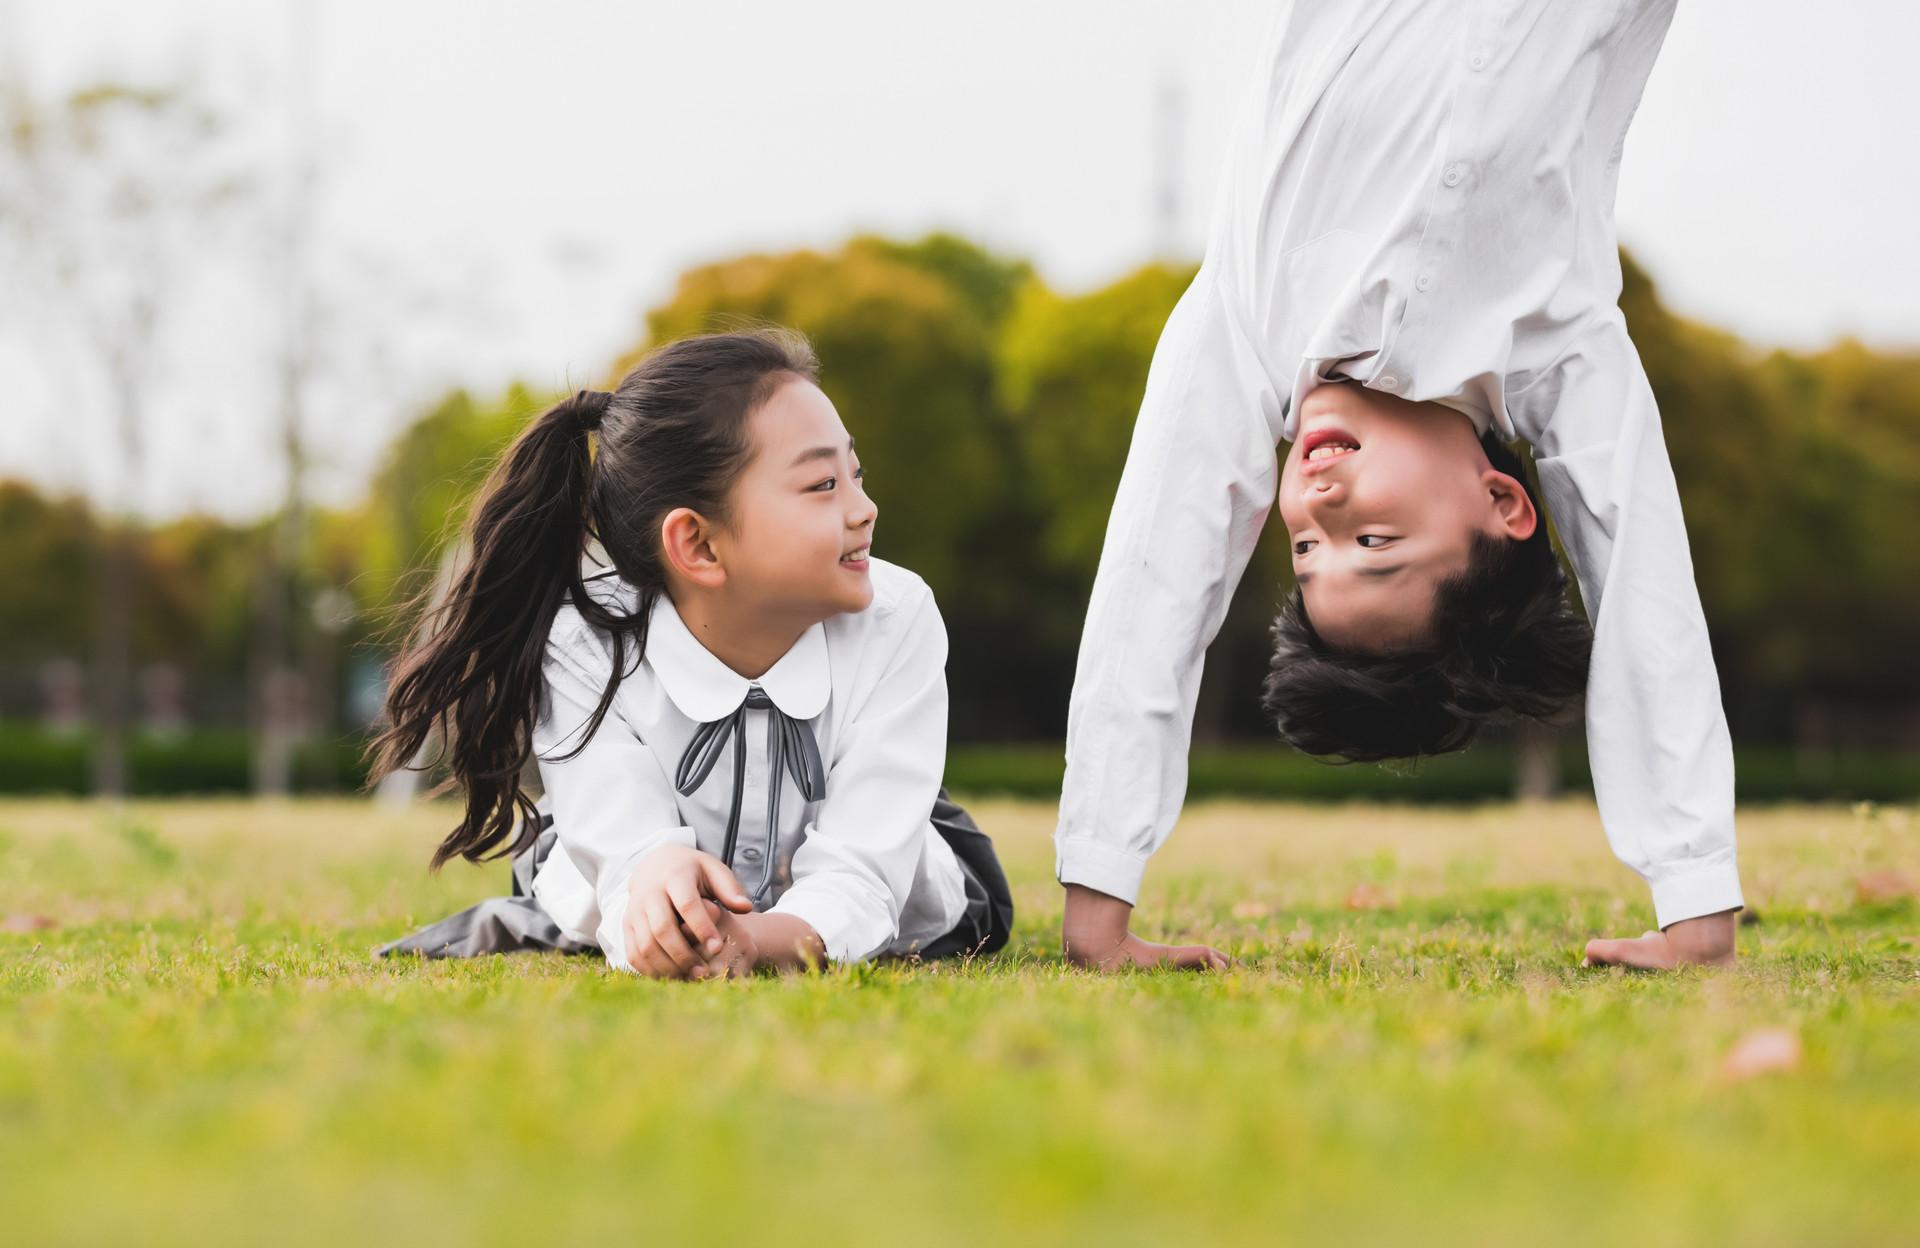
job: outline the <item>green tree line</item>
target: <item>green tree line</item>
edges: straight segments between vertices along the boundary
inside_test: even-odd
[[[1193,267],[1151,264],[1089,293],[1055,291],[1027,263],[946,234],[909,241],[859,236],[838,249],[744,256],[688,270],[601,381],[610,386],[649,346],[683,335],[765,320],[809,333],[822,357],[824,387],[857,437],[881,513],[876,550],[923,575],[936,591],[952,637],[953,735],[957,741],[1049,740],[1062,734],[1081,620],[1154,344]],[[1660,401],[1735,734],[1749,742],[1900,745],[1915,739],[1920,676],[1908,643],[1920,628],[1920,544],[1911,540],[1920,472],[1920,353],[1875,352],[1848,340],[1820,352],[1763,351],[1667,310],[1647,274],[1626,256],[1623,307]],[[313,515],[301,561],[303,593],[336,604],[307,620],[321,726],[353,726],[345,675],[382,653],[382,632],[407,592],[435,573],[492,458],[554,396],[516,385],[492,396],[453,391],[424,411],[391,445],[359,506]],[[177,665],[197,690],[246,680],[257,574],[273,521],[237,526],[189,516],[137,534],[136,660]],[[32,715],[27,672],[51,659],[84,657],[101,526],[85,506],[9,481],[0,497],[0,671],[8,716]],[[1272,610],[1290,588],[1283,532],[1271,523],[1208,663],[1195,734],[1202,740],[1263,736],[1257,701]]]

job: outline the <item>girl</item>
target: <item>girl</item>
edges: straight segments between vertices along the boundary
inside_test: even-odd
[[[947,715],[946,630],[922,579],[870,554],[876,514],[848,431],[817,383],[817,362],[804,336],[775,329],[685,338],[654,351],[610,392],[581,391],[541,415],[506,453],[473,511],[470,559],[399,660],[386,704],[390,725],[374,743],[373,780],[414,760],[435,730],[442,731],[466,812],[430,864],[513,855],[514,896],[485,902],[381,949],[451,957],[526,948],[600,949],[613,967],[660,978],[697,978],[908,954],[925,958],[999,950],[1010,934],[1012,898],[990,842],[941,788]],[[582,576],[587,539],[598,540],[610,570]],[[535,804],[520,783],[530,753],[546,792]]]

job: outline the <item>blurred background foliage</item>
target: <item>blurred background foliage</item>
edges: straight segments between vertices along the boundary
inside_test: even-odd
[[[651,346],[688,334],[769,320],[807,332],[822,358],[824,387],[859,440],[881,514],[877,550],[931,582],[949,625],[955,764],[992,788],[1041,791],[1054,784],[1081,619],[1155,341],[1195,269],[1156,262],[1091,292],[1054,291],[1026,262],[938,233],[915,241],[858,236],[836,250],[741,256],[688,270],[597,384],[610,385]],[[1873,351],[1847,340],[1815,353],[1764,351],[1666,309],[1650,276],[1627,255],[1622,303],[1661,404],[1732,726],[1743,751],[1743,793],[1795,788],[1803,795],[1896,797],[1920,790],[1912,760],[1920,741],[1920,671],[1911,650],[1920,626],[1920,543],[1913,539],[1920,468],[1920,354]],[[516,385],[499,394],[446,393],[396,437],[358,506],[306,515],[297,563],[307,734],[296,768],[300,788],[354,783],[353,747],[374,711],[398,604],[440,567],[493,457],[556,395]],[[277,518],[241,525],[189,517],[130,530],[136,576],[133,647],[146,728],[134,753],[135,788],[244,788],[249,669],[259,577]],[[90,574],[114,530],[82,502],[0,481],[0,755],[0,790],[83,787],[86,727],[64,685],[84,685],[89,630],[98,625]],[[1507,784],[1497,740],[1479,762],[1423,764],[1420,775],[1314,781],[1317,765],[1232,746],[1270,736],[1257,708],[1270,614],[1289,587],[1283,533],[1271,523],[1208,662],[1195,738],[1219,765],[1196,763],[1196,791],[1261,789],[1361,791],[1396,782],[1406,795],[1484,795]],[[1584,777],[1575,737],[1560,743],[1570,784]]]

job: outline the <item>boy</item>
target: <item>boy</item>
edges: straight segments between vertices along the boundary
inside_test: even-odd
[[[1068,956],[1084,965],[1224,965],[1214,949],[1150,945],[1126,930],[1147,857],[1166,839],[1184,798],[1187,751],[1202,661],[1277,496],[1299,586],[1280,616],[1266,702],[1284,738],[1310,753],[1374,760],[1459,749],[1483,722],[1514,715],[1547,718],[1585,693],[1595,795],[1612,849],[1650,883],[1660,929],[1637,939],[1590,941],[1588,961],[1650,967],[1731,962],[1741,894],[1735,857],[1730,744],[1656,405],[1616,304],[1621,279],[1612,210],[1623,139],[1672,14],[1671,0],[1588,3],[1373,0],[1281,8],[1254,71],[1254,94],[1231,142],[1204,263],[1162,333],[1110,521],[1075,672],[1057,847]],[[1504,439],[1528,441],[1593,626],[1571,611],[1536,494]]]

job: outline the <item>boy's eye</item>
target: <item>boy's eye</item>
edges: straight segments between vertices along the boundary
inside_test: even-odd
[[[830,477],[810,488],[814,491],[830,490],[835,487],[837,479]]]
[[[1395,539],[1385,535],[1361,535],[1356,538],[1358,544],[1365,548],[1378,548]]]
[[[1309,539],[1303,539],[1293,543],[1293,550],[1296,555],[1301,555],[1306,553],[1317,543]]]

